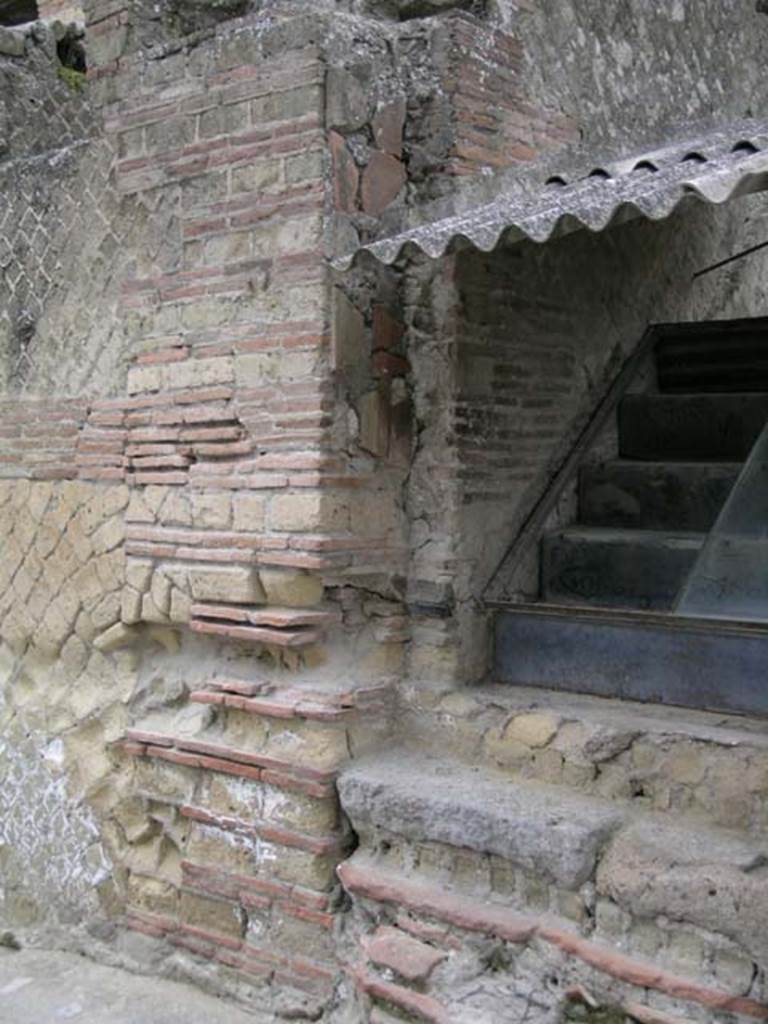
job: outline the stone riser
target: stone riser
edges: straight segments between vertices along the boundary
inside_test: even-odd
[[[640,530],[574,528],[547,536],[542,541],[541,566],[541,593],[545,601],[605,607],[669,610],[685,582],[703,543],[703,534],[669,533]]]
[[[757,631],[729,631],[725,625],[714,622],[701,628],[680,619],[680,625],[659,623],[648,618],[592,615],[572,616],[542,607],[541,611],[500,611],[496,626],[495,678],[502,682],[655,703],[729,712],[768,715],[768,690],[763,681],[768,655],[768,636]]]
[[[740,464],[682,463],[649,463],[617,460],[582,469],[579,484],[579,507],[581,523],[586,526],[650,530],[693,531],[705,532],[710,530],[738,475]]]
[[[409,720],[414,742],[424,751],[440,756],[449,735],[452,753],[464,763],[491,768],[514,778],[537,780],[566,787],[584,794],[626,802],[639,811],[671,812],[677,819],[742,830],[757,836],[768,834],[768,740],[763,731],[739,719],[674,709],[659,709],[535,688],[488,686],[446,696],[431,713]]]
[[[633,394],[625,397],[620,404],[618,415],[620,457],[659,461],[670,460],[693,460],[744,461],[768,418],[768,394],[659,395],[649,394]]]

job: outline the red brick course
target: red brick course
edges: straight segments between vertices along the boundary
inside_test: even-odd
[[[527,943],[535,937],[586,963],[595,969],[630,985],[653,990],[715,1010],[737,1013],[759,1020],[768,1020],[768,1007],[748,998],[731,994],[679,976],[646,961],[639,960],[584,938],[549,920],[518,915],[501,907],[460,896],[428,884],[412,881],[402,876],[381,872],[366,864],[352,860],[341,864],[337,871],[344,887],[352,894],[410,909],[426,916],[438,918],[464,930],[492,935],[512,943]]]
[[[395,1005],[402,1010],[429,1024],[448,1024],[450,1018],[447,1009],[435,999],[399,985],[387,982],[367,972],[360,966],[349,971],[358,989],[373,997]]]

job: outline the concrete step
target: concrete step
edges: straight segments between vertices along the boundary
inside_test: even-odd
[[[768,418],[768,393],[747,393],[741,394],[713,393],[709,394],[631,394],[623,397],[618,410],[619,450],[622,457],[657,461],[672,460],[701,460],[744,461]]]
[[[337,872],[354,905],[348,935],[359,947],[350,951],[352,976],[361,994],[424,1020],[474,1023],[510,1019],[510,993],[520,993],[520,966],[529,947],[542,977],[527,976],[549,1020],[566,992],[561,980],[580,964],[590,964],[590,994],[602,1007],[630,1007],[664,997],[669,1020],[703,1019],[702,1012],[721,1010],[763,1018],[764,983],[753,980],[768,962],[763,923],[768,909],[768,842],[750,840],[738,833],[675,822],[658,815],[636,814],[631,807],[578,798],[560,787],[503,779],[489,771],[401,748],[346,767],[339,780],[340,799],[361,842],[355,854]],[[656,1020],[641,1008],[634,1020]]]
[[[581,794],[624,802],[636,810],[673,813],[678,820],[689,820],[694,824],[734,829],[757,836],[768,836],[768,723],[760,719],[591,696],[538,687],[494,684],[446,690],[445,695],[425,708],[416,707],[400,724],[409,744],[437,757],[444,751],[449,732],[451,753],[464,763],[491,768],[520,780],[536,780],[569,788]]]
[[[579,527],[547,535],[542,539],[541,592],[544,601],[621,608],[669,609],[683,585],[703,543],[703,534]]]
[[[613,460],[597,465],[583,467],[579,481],[579,516],[581,524],[589,526],[653,530],[709,531],[733,486],[741,469],[741,463],[673,462],[650,462],[626,460]]]
[[[765,684],[765,666],[768,662],[768,631],[765,627],[665,615],[542,603],[510,606],[498,612],[496,623],[495,676],[502,682],[694,708],[768,716],[768,688]]]

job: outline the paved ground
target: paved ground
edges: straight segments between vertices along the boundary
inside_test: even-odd
[[[119,970],[98,965],[79,956],[35,950],[10,951],[0,950],[0,1024],[58,1024],[65,1021],[74,1024],[254,1024],[254,1017],[233,1005],[204,994],[192,987],[173,982],[135,976]]]

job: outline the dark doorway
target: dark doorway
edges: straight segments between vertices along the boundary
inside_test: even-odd
[[[13,26],[37,20],[39,16],[37,0],[0,0],[0,26]]]

